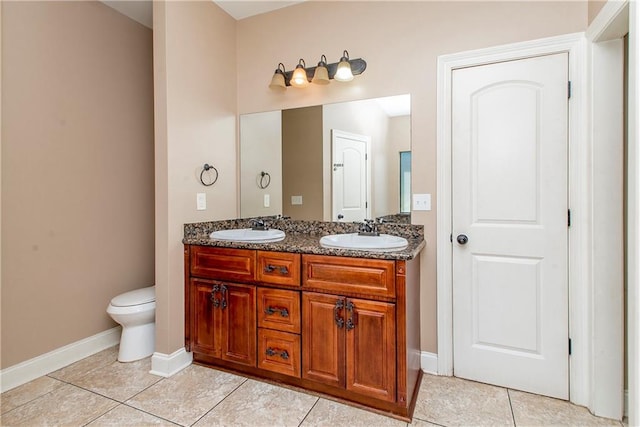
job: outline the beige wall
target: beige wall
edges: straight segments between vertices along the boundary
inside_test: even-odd
[[[153,120],[152,35],[150,30],[98,2],[2,2],[2,8],[2,319],[1,343],[2,369],[116,326],[105,311],[111,298],[121,292],[154,284],[153,171]]]
[[[607,2],[606,0],[603,1],[589,0],[588,5],[588,22],[589,24],[594,20],[597,15]]]
[[[240,119],[240,137],[242,142],[240,148],[240,217],[244,218],[282,214],[282,128],[281,123],[282,113],[278,111],[274,111],[243,115]],[[264,206],[264,195],[269,195],[270,202],[268,207]],[[260,188],[260,182],[268,187]],[[262,177],[261,172],[270,174]]]
[[[282,112],[282,154],[283,214],[295,219],[306,220],[323,220],[323,191],[322,182],[323,166],[322,133],[323,113],[321,105],[306,108],[286,110]],[[303,205],[292,205],[291,196],[302,196]]]
[[[205,1],[154,1],[154,36],[155,123],[156,135],[155,151],[156,185],[156,351],[169,355],[184,346],[184,281],[182,237],[184,223],[237,217],[236,114],[236,45],[235,41],[236,21],[211,2]],[[219,170],[219,178],[215,185],[206,187],[199,182],[199,173],[205,163],[214,165]],[[207,194],[207,210],[196,211],[196,195],[199,191]]]
[[[584,31],[587,25],[587,2],[476,2],[427,1],[423,2],[308,2],[239,21],[237,47],[238,80],[244,83],[238,86],[239,114],[409,93],[412,101],[412,193],[432,193],[433,211],[412,213],[413,223],[425,225],[426,248],[422,255],[422,350],[437,353],[436,324],[436,143],[436,68],[438,55],[563,34]],[[301,56],[308,63],[317,62],[323,53],[332,62],[337,62],[343,50],[347,48],[352,58],[361,57],[367,61],[367,70],[348,85],[334,82],[327,86],[315,86],[302,90],[289,89],[284,93],[272,93],[267,86],[279,61],[291,70]],[[328,23],[343,31],[327,31]]]
[[[323,169],[325,182],[325,220],[332,220],[332,210],[332,133],[333,129],[361,135],[369,136],[371,140],[370,149],[371,169],[370,173],[371,197],[371,218],[387,214],[387,202],[392,197],[387,186],[387,178],[390,172],[389,167],[389,160],[386,155],[388,143],[389,118],[376,101],[362,101],[358,102],[338,103],[324,105],[323,112],[324,165]]]
[[[400,152],[405,151],[411,151],[411,116],[398,116],[390,119],[389,132],[387,150],[387,156],[389,160],[389,172],[387,175],[387,185],[390,190],[391,196],[387,202],[387,211],[392,214],[400,213]]]

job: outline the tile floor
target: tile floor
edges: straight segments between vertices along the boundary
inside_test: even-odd
[[[307,394],[204,367],[192,365],[170,378],[162,378],[149,374],[150,359],[125,364],[117,362],[117,347],[96,354],[43,377],[4,393],[0,397],[1,416],[0,426],[142,426],[153,425],[176,426],[358,426],[408,426],[404,422]],[[620,422],[592,416],[586,409],[563,401],[454,378],[425,375],[420,390],[412,426],[494,426],[498,425],[539,426],[555,425],[578,426],[623,426]]]

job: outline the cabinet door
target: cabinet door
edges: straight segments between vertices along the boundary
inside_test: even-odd
[[[347,370],[346,389],[379,399],[394,402],[396,399],[396,327],[395,304],[359,299],[347,299],[345,309],[345,319],[347,354]]]
[[[197,279],[190,279],[190,300],[191,304],[190,311],[190,331],[191,347],[193,352],[201,353],[215,357],[220,357],[221,340],[220,331],[220,309],[214,306],[220,304],[220,293],[214,291],[214,287],[219,290],[221,284],[216,282]],[[217,299],[217,303],[213,302]]]
[[[335,296],[310,292],[303,292],[302,303],[303,320],[302,339],[303,352],[302,373],[303,378],[316,381],[338,387],[344,387],[345,381],[345,357],[344,298]],[[341,325],[335,319],[343,319]]]
[[[222,319],[222,350],[221,359],[251,366],[256,366],[256,292],[256,286],[225,283],[221,289],[222,299],[220,306],[220,311]]]

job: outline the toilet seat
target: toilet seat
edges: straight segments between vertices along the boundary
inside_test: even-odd
[[[143,288],[127,292],[119,295],[115,297],[111,300],[111,306],[116,307],[127,307],[145,304],[152,302],[155,302],[155,286],[151,286],[149,287]]]

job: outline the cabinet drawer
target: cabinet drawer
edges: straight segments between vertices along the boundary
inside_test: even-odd
[[[300,333],[300,295],[298,291],[294,291],[264,288],[258,288],[258,300],[257,304],[258,318],[258,326],[262,328],[266,328],[295,333]]]
[[[251,250],[222,248],[203,246],[191,246],[190,263],[190,270],[192,276],[221,280],[241,281],[245,281],[253,282],[255,278],[256,254]]]
[[[299,378],[300,376],[300,335],[266,329],[258,329],[258,367],[267,370]]]
[[[386,260],[310,255],[302,255],[302,262],[302,286],[307,288],[341,294],[350,293],[372,295],[386,297],[395,297],[395,261]]]
[[[258,263],[257,272],[257,278],[260,282],[290,286],[300,286],[300,254],[262,251],[257,251],[257,258]]]

